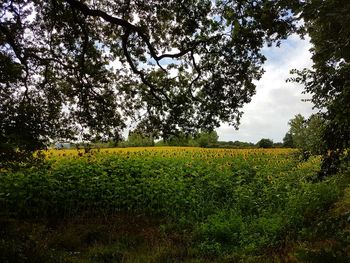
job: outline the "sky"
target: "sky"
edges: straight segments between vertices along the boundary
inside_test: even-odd
[[[286,79],[291,76],[289,72],[292,68],[302,69],[306,67],[310,68],[312,64],[310,50],[311,46],[309,39],[301,40],[297,35],[292,35],[288,39],[283,41],[280,47],[264,47],[263,52],[267,59],[264,66],[265,72],[262,78],[256,82],[256,93],[252,98],[251,102],[245,105],[242,109],[243,113],[238,131],[224,123],[216,130],[219,136],[219,141],[243,141],[255,143],[262,138],[267,138],[271,139],[275,142],[282,142],[284,136],[289,129],[287,122],[299,113],[306,117],[317,111],[312,109],[313,105],[309,102],[301,101],[311,97],[307,94],[302,94],[303,87],[295,83],[286,83]]]

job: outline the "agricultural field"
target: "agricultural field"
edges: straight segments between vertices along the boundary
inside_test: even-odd
[[[320,157],[312,157],[306,161],[300,161],[294,149],[212,149],[181,147],[150,147],[146,148],[121,148],[93,150],[87,153],[75,150],[50,150],[44,153],[47,161],[41,166],[16,172],[2,172],[0,179],[0,262],[348,262],[350,249],[348,214],[350,202],[348,174],[337,175],[321,181],[316,181],[316,175],[320,168]]]

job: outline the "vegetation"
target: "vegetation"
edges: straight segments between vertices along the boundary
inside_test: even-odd
[[[119,146],[124,147],[137,147],[144,146],[142,147],[150,146],[154,146],[154,140],[152,136],[143,135],[143,134],[136,132],[129,132],[129,134],[127,140],[128,141],[123,141],[119,143]]]
[[[287,133],[285,137],[285,143],[290,144],[299,149],[302,153],[306,153],[314,155],[318,155],[322,154],[325,148],[323,137],[324,132],[325,128],[325,121],[320,114],[315,114],[311,115],[309,119],[306,120],[301,114],[299,114],[289,121],[290,129]]]
[[[317,218],[325,214],[340,196],[348,178],[340,175],[321,182],[311,182],[320,166],[320,158],[312,158],[307,162],[298,164],[289,149],[262,149],[240,150],[190,148],[153,147],[142,148],[108,149],[81,154],[75,150],[48,151],[47,156],[48,160],[45,166],[21,172],[5,173],[0,178],[2,217],[14,219],[2,221],[2,224],[8,224],[0,238],[2,246],[2,262],[25,262],[34,252],[43,257],[45,262],[86,262],[136,262],[136,254],[146,262],[151,239],[166,240],[171,243],[171,247],[162,247],[165,253],[155,254],[152,262],[163,262],[167,260],[198,262],[217,260],[267,262],[269,257],[285,258],[290,251],[281,251],[286,241],[306,240],[312,237],[312,233],[305,233]],[[336,260],[343,257],[349,252],[336,249],[329,255]],[[28,222],[17,230],[10,228],[16,226],[15,218],[26,218]],[[146,238],[145,233],[135,234],[144,226],[155,232]],[[48,240],[39,241],[52,224],[55,230],[49,233]],[[23,240],[16,231],[23,231],[31,236],[32,240]],[[37,225],[31,225],[31,218],[42,218]],[[91,220],[92,216],[103,217],[94,224]],[[123,229],[129,227],[128,219],[135,223],[131,230]],[[62,228],[61,220],[68,220],[67,227]],[[108,232],[108,226],[119,229],[120,234],[115,230]],[[298,257],[303,253],[294,251],[293,257]],[[320,249],[314,256],[320,257],[323,253]],[[333,242],[349,242],[338,238]],[[39,253],[41,246],[48,246],[45,250]],[[122,224],[117,227],[113,220]]]
[[[350,50],[348,40],[350,36],[350,21],[349,16],[350,6],[350,2],[346,0],[330,0],[324,1],[312,0],[308,0],[300,10],[300,17],[304,22],[304,31],[310,36],[310,40],[313,46],[311,50],[313,63],[312,69],[296,70],[291,71],[297,75],[292,80],[304,85],[306,92],[312,95],[312,101],[316,108],[320,109],[322,113],[322,117],[325,121],[324,132],[322,138],[324,142],[324,147],[322,153],[324,158],[320,178],[337,172],[345,162],[349,165],[350,158],[347,152],[350,146],[350,77],[349,73],[350,65]]]
[[[207,147],[211,146],[212,148],[215,144],[216,146],[218,141],[218,136],[216,132],[214,130],[213,132],[207,133],[200,133],[198,137],[197,136],[196,141],[200,147]]]
[[[254,148],[274,148],[272,147],[279,148],[283,147],[289,148],[293,148],[293,146],[285,146],[281,143],[273,143],[273,141],[269,139],[262,139],[256,144],[247,142],[235,141],[218,141],[218,136],[216,131],[206,132],[198,132],[195,136],[187,135],[183,133],[179,133],[175,135],[170,136],[166,141],[162,140],[155,142],[153,137],[146,134],[142,134],[137,131],[129,132],[128,140],[119,142],[118,145],[120,147],[135,147],[160,146],[184,146],[191,147],[214,148],[226,148],[230,149],[235,148],[235,149]],[[98,148],[102,148],[103,144],[96,143],[98,144],[92,144]],[[108,146],[113,147],[112,142]]]
[[[163,1],[5,0],[0,3],[0,262],[23,262],[235,262],[347,262],[350,254],[349,227],[350,197],[349,193],[350,129],[350,0],[255,0],[225,1],[219,0]],[[265,58],[261,51],[264,46],[280,45],[281,41],[294,33],[311,38],[312,69],[292,70],[293,76],[290,80],[304,85],[319,113],[306,120],[301,114],[290,121],[290,128],[283,141],[284,147],[300,148],[304,154],[303,160],[295,158],[297,149],[264,149],[283,145],[264,138],[256,145],[240,142],[220,142],[214,128],[225,122],[237,128],[243,113],[241,109],[255,95],[255,83],[262,77]],[[56,141],[83,142],[84,150],[45,150]],[[123,143],[121,133],[130,121],[137,126]],[[135,146],[139,148],[93,149],[92,145]],[[141,148],[154,145],[187,146],[183,148],[155,147]],[[244,147],[256,149],[206,149],[215,147],[224,148]]]
[[[292,135],[290,132],[287,132],[284,137],[283,140],[283,147],[291,148],[295,148]]]
[[[269,139],[264,138],[262,139],[258,142],[257,141],[257,146],[260,148],[272,148],[273,146],[273,141]]]

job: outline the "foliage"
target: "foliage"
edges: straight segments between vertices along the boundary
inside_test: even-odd
[[[164,140],[157,143],[158,146],[180,146],[201,147],[206,148],[210,147],[212,148],[216,147],[216,148],[220,147],[220,145],[218,141],[218,136],[215,130],[210,132],[197,132],[195,136],[187,135],[181,132],[178,133],[174,135],[169,136],[167,140],[165,142]]]
[[[292,119],[287,123],[290,125],[290,130],[289,132],[292,138],[293,142],[296,147],[301,148],[305,145],[306,137],[307,129],[306,131],[307,126],[306,122],[305,117],[300,114],[298,114]]]
[[[322,115],[326,122],[323,139],[325,143],[325,147],[322,152],[324,157],[321,176],[336,172],[339,167],[341,160],[349,162],[349,157],[345,152],[350,146],[350,78],[349,72],[350,68],[350,49],[349,45],[350,29],[350,2],[346,0],[327,0],[329,1],[307,0],[300,11],[300,17],[304,22],[304,31],[310,36],[310,40],[313,46],[311,50],[312,54],[313,65],[313,69],[295,70],[291,71],[297,75],[291,80],[304,84],[306,92],[312,95],[311,101],[315,104],[315,106],[323,111]]]
[[[273,146],[273,141],[270,139],[262,138],[264,139],[262,139],[258,142],[257,143],[258,147],[263,148],[272,148]]]
[[[238,141],[237,140],[235,141],[227,141],[229,142],[220,141],[218,142],[219,146],[219,147],[228,148],[254,148],[255,146],[255,144],[254,143]]]
[[[169,136],[164,142],[163,140],[163,145],[174,146],[198,146],[198,143],[194,141],[194,140],[193,136],[184,134],[183,132],[177,132],[179,133]]]
[[[154,140],[152,136],[147,137],[149,136],[140,133],[136,131],[137,132],[134,132],[130,131],[128,137],[127,141],[119,143],[119,146],[124,147],[139,147],[154,146]]]
[[[325,148],[324,143],[324,139],[323,139],[325,127],[325,121],[320,114],[312,114],[307,121],[301,114],[299,114],[289,121],[290,129],[288,133],[292,142],[294,146],[298,148],[304,153],[308,152],[309,154],[318,155],[323,153]]]
[[[12,153],[21,150],[43,149],[50,139],[104,140],[121,138],[120,134],[128,119],[140,121],[146,130],[153,130],[152,134],[166,138],[180,130],[189,134],[199,129],[210,130],[218,126],[221,121],[227,122],[237,127],[242,113],[240,108],[250,101],[255,92],[254,80],[259,79],[263,73],[262,66],[265,58],[261,52],[264,43],[277,43],[296,30],[296,19],[290,15],[290,8],[299,5],[297,0],[290,1],[291,7],[283,1],[258,1],[253,5],[248,1],[241,2],[200,0],[182,1],[106,1],[90,2],[75,0],[28,1],[16,0],[0,2],[0,106],[0,142],[3,149],[11,149]],[[170,73],[175,72],[176,78]]]
[[[325,150],[325,145],[324,138],[326,123],[322,115],[318,114],[312,114],[307,121],[307,131],[306,146],[312,154],[322,154]]]
[[[292,134],[289,132],[288,131],[283,139],[283,147],[292,148],[296,147],[294,145]]]
[[[0,165],[0,169],[5,168],[17,168],[31,163],[34,164],[40,159],[32,154],[35,150],[45,148],[47,141],[47,137],[55,123],[51,123],[46,116],[41,116],[41,105],[36,101],[28,101],[24,99],[17,99],[17,101],[10,100],[11,94],[6,89],[0,88]],[[10,110],[12,114],[9,113]]]
[[[215,130],[210,132],[202,132],[197,136],[195,140],[201,148],[202,147],[211,147],[216,146],[216,145],[218,141],[218,136]]]

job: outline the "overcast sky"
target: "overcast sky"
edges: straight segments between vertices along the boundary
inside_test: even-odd
[[[312,64],[309,50],[311,46],[308,39],[302,40],[297,36],[294,35],[283,41],[281,47],[266,47],[263,51],[267,59],[264,66],[265,73],[260,81],[256,82],[257,87],[256,92],[250,103],[245,105],[243,109],[244,113],[238,131],[228,125],[224,124],[216,130],[219,136],[219,140],[226,141],[234,141],[236,140],[257,143],[261,138],[269,138],[276,142],[281,142],[288,129],[288,121],[299,113],[307,117],[313,112],[311,103],[302,101],[302,100],[311,97],[306,94],[302,94],[303,87],[294,83],[286,83],[286,79],[290,76],[289,71],[294,68],[301,69],[305,67],[311,67]]]

